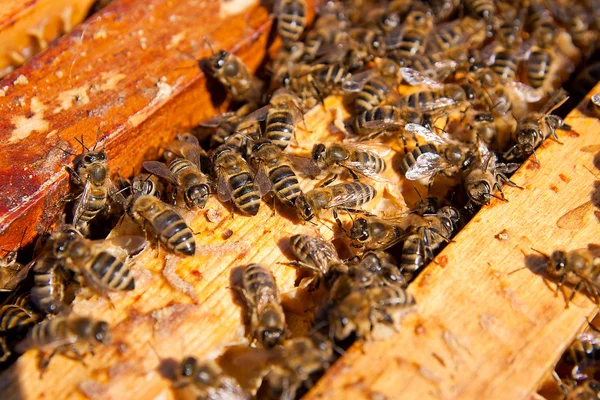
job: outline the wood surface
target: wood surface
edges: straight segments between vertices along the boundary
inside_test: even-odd
[[[0,4],[0,77],[11,72],[32,56],[46,49],[49,43],[59,36],[69,32],[86,17],[95,0],[2,0]]]
[[[46,51],[30,60],[21,68],[0,81],[4,94],[0,99],[0,247],[6,249],[16,248],[25,232],[24,245],[39,233],[47,231],[59,220],[64,205],[60,200],[69,192],[68,175],[64,168],[83,150],[73,137],[82,137],[86,145],[106,148],[112,173],[130,176],[135,165],[139,168],[142,160],[155,157],[161,144],[227,106],[225,91],[213,80],[208,80],[194,61],[212,54],[204,39],[209,40],[214,48],[232,50],[253,70],[262,62],[272,21],[267,8],[253,0],[218,1],[121,0],[115,2],[56,42]]]
[[[585,295],[577,294],[567,310],[565,299],[545,284],[541,276],[528,268],[510,273],[527,265],[538,271],[543,261],[530,247],[549,253],[556,249],[571,250],[598,243],[600,225],[590,200],[598,204],[598,162],[600,120],[581,114],[587,105],[587,99],[565,119],[574,131],[558,132],[562,145],[548,139],[536,153],[541,167],[530,158],[511,179],[525,189],[503,188],[509,203],[493,199],[490,207],[484,207],[408,288],[418,302],[418,311],[404,320],[400,332],[388,340],[354,345],[325,375],[305,398],[401,399],[525,399],[534,396],[539,384],[586,321],[597,312],[597,307]],[[577,216],[565,230],[557,226],[557,219],[580,206]],[[509,235],[507,241],[496,238],[503,230]]]

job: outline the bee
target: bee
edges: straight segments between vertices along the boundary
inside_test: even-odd
[[[249,320],[252,331],[252,338],[265,348],[271,348],[281,343],[286,334],[285,316],[281,304],[280,294],[274,278],[271,272],[265,268],[257,264],[250,264],[244,268],[242,283],[242,292],[247,304],[249,316]]]
[[[344,32],[348,29],[350,24],[344,12],[338,4],[331,2],[327,2],[320,12],[319,18],[315,22],[313,28],[307,33],[304,46],[303,53],[300,60],[305,63],[313,63],[318,57],[324,53],[323,49],[331,46],[338,42],[340,34]]]
[[[298,179],[292,167],[299,168],[305,173],[311,176],[316,176],[321,171],[307,159],[296,157],[290,154],[284,153],[279,147],[268,140],[264,139],[254,144],[250,158],[250,163],[256,171],[256,176],[255,180],[262,182],[264,186],[271,186],[276,196],[281,202],[290,207],[294,207],[296,198],[302,194],[299,184]]]
[[[86,284],[96,293],[106,296],[109,291],[129,291],[135,288],[134,278],[125,260],[128,256],[128,252],[134,253],[140,251],[145,241],[142,237],[125,236],[95,243],[84,238],[77,230],[68,227],[53,235],[50,239],[52,244],[53,254],[59,261],[63,265],[70,270],[82,276]]]
[[[279,35],[286,46],[288,46],[298,41],[305,29],[307,22],[307,5],[305,0],[278,0],[275,5],[275,14],[277,17],[278,25],[277,27]]]
[[[327,145],[320,143],[314,145],[311,154],[312,160],[319,166],[332,172],[336,172],[336,167],[344,169],[348,171],[355,176],[357,174],[371,178],[376,178],[386,170],[386,164],[383,158],[369,147],[365,145],[335,144],[334,143]]]
[[[464,3],[467,10],[474,17],[482,19],[489,23],[493,18],[496,12],[496,7],[493,0],[465,0]]]
[[[322,96],[335,95],[341,95],[345,93],[343,87],[345,82],[352,78],[352,74],[347,67],[337,64],[332,65],[326,65],[316,66],[313,68],[312,75],[315,82],[318,86]]]
[[[134,178],[131,184],[131,191],[135,193],[154,196],[159,199],[163,199],[165,195],[165,188],[162,182],[159,177],[153,174],[147,174],[143,173],[134,177]]]
[[[436,22],[446,21],[453,17],[455,13],[459,10],[462,4],[462,0],[430,0],[429,3],[432,9]]]
[[[398,27],[387,34],[385,38],[385,48],[388,53],[392,53],[399,57],[408,58],[418,54],[424,54],[429,34],[433,26],[433,17],[431,11],[414,7],[407,16],[404,24]]]
[[[338,273],[347,273],[347,268],[339,257],[335,248],[332,244],[321,239],[305,235],[293,235],[289,241],[289,245],[292,252],[298,260],[287,263],[287,265],[302,269],[308,270],[314,275],[300,286],[310,291],[317,288],[324,277],[328,286]]]
[[[477,101],[479,95],[473,86],[465,84],[461,85],[457,84],[446,84],[439,88],[428,89],[415,92],[401,99],[399,103],[399,107],[403,107],[423,113],[426,112],[440,112],[453,109]]]
[[[51,314],[65,314],[68,310],[66,288],[72,274],[70,271],[65,271],[60,264],[58,259],[52,255],[49,250],[41,255],[35,260],[32,268],[33,272],[33,286],[31,289],[31,301],[38,310]]]
[[[521,188],[510,180],[506,175],[515,171],[520,165],[516,163],[499,163],[496,155],[492,152],[483,152],[473,164],[470,170],[464,179],[463,183],[470,202],[479,205],[489,205],[491,197],[498,197],[493,193],[497,190],[500,194],[500,199],[505,200],[504,194],[502,190],[502,185],[507,184],[512,187]]]
[[[408,124],[404,127],[406,132],[412,132],[426,138],[428,143],[416,147],[405,156],[402,161],[400,167],[401,172],[410,180],[432,179],[440,172],[447,176],[451,176],[457,172],[466,170],[469,166],[474,152],[461,142],[447,140],[436,134],[430,130],[418,124]]]
[[[576,292],[582,290],[599,302],[600,298],[599,292],[600,286],[599,282],[600,280],[600,257],[596,257],[589,249],[577,249],[570,251],[556,250],[550,256],[540,252],[546,259],[545,271],[550,278],[557,281],[557,292],[565,283],[573,286],[574,289],[568,300],[570,303]]]
[[[124,200],[123,196],[119,193],[109,176],[109,169],[107,165],[107,156],[104,150],[89,149],[84,146],[87,151],[80,155],[74,161],[75,170],[67,166],[66,169],[70,174],[72,182],[76,185],[83,188],[82,192],[77,196],[77,202],[74,207],[73,225],[79,230],[85,234],[87,234],[89,223],[108,207],[111,199],[122,204]]]
[[[558,108],[568,100],[568,96],[564,96],[564,92],[558,90],[547,102],[539,112],[534,112],[530,113],[524,118],[518,121],[513,140],[515,144],[504,154],[504,158],[510,161],[515,160],[523,160],[535,152],[535,150],[544,140],[550,136],[557,141],[556,129],[562,126],[562,119],[551,113]]]
[[[333,344],[320,334],[314,333],[311,336],[295,338],[284,343],[282,347],[276,349],[276,353],[272,355],[273,363],[270,371],[264,380],[263,385],[266,383],[266,398],[289,399],[296,398],[297,391],[303,386],[307,386],[307,382],[311,382],[310,377],[314,374],[324,370],[334,361]],[[262,387],[260,393],[264,390]]]
[[[147,171],[164,179],[176,186],[181,193],[186,206],[191,209],[196,207],[200,208],[204,208],[211,190],[207,178],[201,170],[201,149],[196,138],[192,137],[195,143],[185,143],[182,149],[185,158],[176,157],[170,161],[168,166],[163,163],[156,161],[147,161],[143,162],[143,166]]]
[[[0,333],[2,334],[13,333],[25,330],[36,323],[39,319],[39,315],[30,310],[14,304],[4,304],[0,309]]]
[[[600,395],[600,382],[594,379],[589,379],[584,382],[579,384],[575,387],[567,391],[566,400],[593,400],[597,399]]]
[[[354,132],[359,135],[365,137],[372,137],[387,132],[399,132],[406,124],[407,114],[399,107],[392,105],[381,105],[373,108],[359,115],[354,119],[353,126]]]
[[[415,222],[408,228],[404,239],[401,258],[399,264],[400,270],[407,280],[411,280],[415,275],[419,271],[433,259],[437,250],[446,242],[450,240],[452,236],[458,229],[458,225],[460,221],[460,213],[454,207],[448,206],[444,206],[438,210],[435,214],[424,215],[420,222]]]
[[[484,38],[479,37],[484,30],[484,23],[480,20],[468,17],[445,24],[439,25],[431,35],[430,49],[440,52],[445,52],[453,50],[461,46],[478,47],[478,44],[483,42]]]
[[[347,231],[347,235],[351,240],[351,246],[357,248],[363,249],[367,251],[376,250],[382,250],[393,246],[403,240],[407,227],[400,221],[382,219],[374,216],[362,216],[353,220],[351,228]]]
[[[43,371],[47,368],[53,356],[59,353],[69,353],[76,357],[79,361],[84,362],[80,349],[84,349],[97,343],[106,344],[110,343],[110,338],[109,326],[106,322],[86,317],[81,317],[73,316],[58,316],[54,318],[41,321],[32,327],[28,333],[26,338],[16,346],[15,350],[20,353],[24,353],[27,350],[36,349],[44,353],[50,352],[49,356],[42,356],[40,363],[40,369]]]
[[[232,147],[227,145],[223,145],[213,151],[212,158],[212,163],[217,185],[217,193],[220,200],[226,202],[232,200],[237,208],[246,215],[256,215],[259,210],[261,197],[269,191],[271,186],[269,181],[261,182],[256,182],[260,185],[255,185],[250,169],[245,161],[240,154]]]
[[[319,84],[316,81],[312,73],[317,68],[321,68],[318,66],[310,66],[302,64],[295,64],[286,69],[279,77],[282,86],[296,94],[300,98],[303,109],[310,109],[319,103],[323,104],[325,95]]]
[[[364,254],[358,265],[361,270],[368,271],[373,277],[373,281],[372,286],[393,286],[406,287],[407,283],[404,277],[400,271],[394,257],[385,251],[381,250],[376,250],[374,251],[370,251]]]
[[[199,362],[193,357],[187,357],[181,362],[173,387],[177,394],[176,398],[184,400],[211,399],[246,400],[250,400],[251,396],[243,390],[235,380],[227,375],[212,361],[207,360]]]
[[[388,58],[381,59],[376,67],[354,75],[349,79],[346,80],[342,86],[345,91],[350,92],[358,92],[354,101],[356,113],[359,115],[380,105],[385,101],[389,94],[393,83],[397,80],[400,72],[400,65],[394,61]]]
[[[573,367],[571,374],[574,380],[580,380],[589,378],[588,374],[584,373],[588,369],[595,369],[600,367],[600,339],[596,333],[592,332],[586,332],[578,335],[565,352],[562,359],[568,365]]]
[[[337,216],[336,208],[341,208],[349,211],[353,211],[355,207],[359,207],[374,199],[377,193],[375,188],[371,185],[356,181],[352,182],[317,188],[299,196],[296,200],[295,205],[298,215],[304,220],[309,221],[314,217],[319,215],[324,210],[333,209],[334,216]]]
[[[143,192],[133,192],[127,204],[126,211],[129,216],[141,227],[144,232],[148,233],[169,250],[177,254],[192,256],[195,254],[196,246],[192,231],[182,217],[176,210],[153,195],[147,194]]]
[[[218,80],[228,91],[231,94],[234,101],[243,101],[258,104],[260,100],[263,83],[254,76],[249,69],[240,58],[224,50],[220,50],[209,57],[206,61],[207,71],[210,75]]]

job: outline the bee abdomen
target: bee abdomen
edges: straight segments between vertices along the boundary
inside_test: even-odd
[[[298,178],[292,169],[286,165],[282,165],[270,171],[269,177],[274,186],[275,192],[279,199],[283,201],[287,204],[293,207],[296,199],[301,193]]]
[[[351,160],[361,165],[363,170],[369,170],[375,173],[381,173],[386,169],[386,165],[384,160],[380,157],[370,152],[364,151],[353,153]]]
[[[236,205],[241,211],[251,215],[257,215],[260,205],[260,196],[255,187],[251,175],[247,172],[243,172],[230,177],[230,183],[232,190],[232,197]]]
[[[251,264],[247,266],[244,272],[244,284],[245,288],[250,294],[254,296],[263,290],[268,289],[276,292],[277,288],[274,279],[269,271],[260,265],[258,264]]]
[[[36,323],[36,319],[32,313],[25,309],[16,305],[6,305],[0,308],[0,332],[4,332],[24,329]]]
[[[180,215],[171,209],[166,209],[156,216],[155,220],[152,223],[155,233],[157,233],[162,243],[163,243],[170,249],[178,253],[186,255],[195,255],[195,243],[192,232]]]
[[[102,211],[105,206],[107,202],[107,192],[101,189],[97,190],[92,189],[90,194],[90,198],[86,204],[82,204],[81,207],[83,207],[83,211],[77,221],[75,221],[75,225],[79,228],[86,225],[89,221],[96,217],[100,211]]]
[[[375,77],[369,81],[358,94],[355,103],[355,107],[358,114],[372,109],[382,103],[385,99],[388,88],[384,81]]]
[[[360,182],[351,182],[349,183],[341,184],[340,189],[346,191],[348,199],[344,205],[350,207],[357,207],[367,203],[373,199],[376,195],[376,191],[374,187],[370,185]]]
[[[530,85],[535,88],[538,88],[542,86],[548,73],[550,66],[552,61],[549,53],[545,51],[533,51],[527,61],[527,74]]]
[[[496,53],[495,60],[492,66],[493,71],[502,78],[509,80],[514,80],[518,69],[518,65],[514,56],[511,51],[500,51]]]
[[[282,39],[286,43],[291,43],[297,41],[304,31],[306,24],[306,3],[302,0],[285,1],[281,10],[281,14],[278,19],[278,31]]]
[[[92,270],[103,284],[105,284],[110,290],[133,290],[135,287],[133,275],[124,263],[112,255],[107,252],[103,251],[95,258],[91,267]]]
[[[399,264],[399,268],[403,274],[408,273],[411,275],[423,268],[426,262],[425,256],[423,253],[424,244],[422,240],[422,235],[416,233],[409,236],[405,241],[403,246],[402,253]]]
[[[265,133],[266,137],[283,150],[285,150],[294,134],[295,130],[295,126],[292,115],[287,111],[279,111],[270,111],[268,117],[266,131]]]
[[[411,167],[412,165],[416,164],[418,157],[423,154],[428,153],[432,153],[437,154],[437,150],[434,145],[428,144],[424,144],[426,145],[417,146],[404,157],[400,165],[401,172],[405,175]]]
[[[35,264],[33,268],[34,284],[31,290],[31,299],[34,305],[42,311],[49,313],[56,313],[66,307],[63,303],[64,293],[64,280],[57,270],[60,268],[56,260],[51,260],[39,259]]]

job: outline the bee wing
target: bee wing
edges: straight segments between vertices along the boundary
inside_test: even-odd
[[[369,79],[375,72],[375,69],[368,69],[370,70],[363,71],[359,73],[354,74],[342,84],[342,90],[349,92],[358,92],[362,90],[365,84]]]
[[[204,127],[211,128],[215,128],[217,127],[225,121],[235,117],[235,112],[226,112],[217,115],[205,121],[198,124],[199,126]]]
[[[223,202],[227,202],[231,200],[231,190],[227,177],[222,173],[218,173],[217,186],[217,193],[219,200]]]
[[[310,177],[315,177],[321,173],[321,171],[317,164],[311,159],[307,157],[298,156],[288,153],[284,153],[285,158],[289,161],[293,169],[297,170],[306,175]]]
[[[168,143],[163,146],[166,150],[170,151],[190,161],[196,165],[200,167],[200,161],[204,151],[202,149],[199,145],[197,140],[194,136],[195,144],[188,141],[182,141],[176,140]]]
[[[0,275],[3,278],[0,282],[0,292],[4,292],[11,291],[15,290],[19,283],[23,281],[27,276],[29,271],[34,264],[34,261],[30,261],[27,265],[23,265],[19,263],[15,262],[8,265],[2,268]],[[7,275],[7,279],[4,279],[5,275]]]
[[[144,250],[148,243],[145,237],[136,235],[124,235],[122,236],[115,237],[108,239],[104,239],[103,241],[108,243],[113,246],[116,246],[122,248],[127,251],[128,255],[134,255],[139,253]]]
[[[404,81],[410,85],[414,86],[422,84],[426,84],[433,87],[442,87],[441,83],[418,71],[409,67],[400,67],[400,73]]]
[[[416,163],[409,168],[406,173],[406,178],[410,180],[419,180],[425,178],[430,178],[442,170],[448,165],[443,159],[440,155],[433,153],[424,153],[417,158]]]
[[[112,201],[116,202],[122,205],[125,205],[126,201],[127,201],[125,197],[122,193],[122,190],[119,190],[112,180],[107,178],[106,183],[107,188],[108,186],[108,192]]]
[[[339,206],[343,206],[354,199],[355,193],[349,193],[345,192],[347,193],[342,193],[338,194],[332,198],[330,202],[328,202],[324,209],[334,208]]]
[[[585,222],[588,212],[593,209],[593,201],[589,201],[583,204],[582,204],[575,208],[570,210],[559,218],[556,223],[557,227],[570,230],[582,228]]]
[[[268,193],[273,189],[273,185],[268,176],[266,170],[263,166],[259,165],[259,166],[254,177],[254,183],[258,188],[261,197]]]
[[[448,142],[446,140],[431,130],[419,124],[413,123],[409,123],[404,126],[405,131],[424,138],[426,142],[434,144],[444,144]]]
[[[144,169],[151,173],[168,181],[178,186],[178,181],[176,176],[172,173],[164,163],[156,161],[144,161],[142,165]]]
[[[86,181],[83,191],[81,194],[74,213],[72,225],[76,225],[76,221],[79,221],[85,209],[83,205],[88,203],[90,199],[91,195],[91,188],[92,184],[88,181]]]
[[[542,99],[542,93],[534,88],[521,82],[511,82],[509,85],[528,103],[535,103]]]
[[[369,121],[364,123],[364,127],[365,129],[374,131],[378,130],[395,129],[399,129],[406,123],[403,121],[386,121],[377,120],[373,121]]]
[[[372,152],[376,154],[381,157],[387,156],[391,151],[390,147],[381,143],[365,142],[354,142],[350,143],[345,141],[344,146],[345,146],[361,150]]]
[[[266,116],[268,111],[270,107],[270,105],[266,105],[266,106],[260,108],[254,111],[243,118],[240,122],[240,126],[247,122],[250,122],[255,120],[262,121],[266,119]]]
[[[429,103],[423,107],[422,106],[423,111],[434,111],[443,108],[456,106],[457,104],[456,100],[452,99],[453,98],[443,96]]]

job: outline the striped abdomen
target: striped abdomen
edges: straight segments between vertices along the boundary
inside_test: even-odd
[[[549,52],[540,49],[532,52],[527,60],[526,65],[527,76],[530,86],[537,88],[542,87],[550,69],[550,66],[552,62],[552,57]]]
[[[396,54],[402,57],[411,57],[415,55],[424,53],[425,45],[425,36],[423,31],[416,29],[407,28],[402,33],[401,39],[398,43],[394,44],[393,49]]]
[[[5,305],[0,308],[0,333],[5,333],[9,331],[15,331],[25,329],[34,324],[38,317],[30,311],[16,305],[10,305]]]
[[[278,146],[281,150],[285,150],[295,133],[296,126],[293,114],[288,109],[278,109],[272,108],[268,111],[265,136],[274,144]]]
[[[354,103],[357,114],[361,114],[378,106],[386,99],[389,87],[383,79],[377,76],[374,76],[366,82],[362,90],[358,94]]]
[[[121,261],[106,251],[102,251],[94,258],[90,267],[91,270],[102,286],[109,290],[133,290],[135,287],[133,275],[126,265]]]
[[[296,198],[302,193],[299,184],[298,178],[292,169],[287,165],[280,165],[270,170],[268,174],[271,181],[276,195],[282,202],[291,207],[294,207]]]
[[[65,310],[67,306],[63,303],[65,286],[66,284],[65,279],[61,272],[61,268],[56,259],[48,256],[43,256],[34,263],[33,270],[34,282],[31,291],[31,302],[39,309],[45,312],[54,314]]]
[[[417,163],[417,159],[423,154],[427,153],[431,153],[438,154],[437,150],[435,146],[431,144],[427,144],[415,147],[413,150],[406,154],[402,161],[400,165],[400,169],[403,175],[407,175],[406,174],[411,167]]]
[[[511,81],[515,81],[518,70],[518,61],[515,52],[508,50],[501,50],[496,52],[494,62],[491,66],[491,68],[498,76],[504,80]]]
[[[39,349],[47,347],[51,348],[53,343],[62,343],[62,340],[68,339],[72,337],[72,341],[76,341],[76,335],[70,332],[67,317],[56,317],[52,319],[42,321],[34,326],[29,332],[27,340],[29,343],[29,348],[37,348]]]
[[[234,119],[230,119],[222,122],[217,128],[214,134],[211,136],[210,147],[214,149],[225,143],[225,142],[235,131],[239,123]]]
[[[399,270],[406,276],[408,280],[412,279],[415,273],[422,269],[424,265],[430,261],[427,258],[425,252],[425,244],[423,241],[423,234],[420,229],[406,238],[403,245],[402,254],[399,263]]]
[[[262,297],[266,295],[276,300],[279,298],[279,293],[274,279],[270,271],[258,264],[250,264],[245,268],[243,276],[243,286],[250,301],[255,305],[261,302]]]
[[[359,207],[369,202],[375,197],[377,192],[373,186],[365,183],[356,181],[357,182],[351,182],[330,186],[334,199],[344,197],[344,201],[340,202],[336,207]],[[328,209],[332,207],[324,207]]]
[[[191,229],[187,225],[183,218],[176,212],[168,207],[166,207],[151,218],[146,218],[147,222],[149,223],[161,242],[169,249],[177,253],[188,255],[195,255],[195,243]]]
[[[298,41],[304,30],[306,25],[306,16],[307,6],[305,0],[282,0],[279,11],[278,20],[278,32],[285,44],[288,45]]]
[[[342,86],[345,81],[351,78],[352,74],[348,70],[348,69],[339,65],[331,65],[327,67],[319,69],[312,74],[319,88],[323,91],[323,95],[338,94],[343,94],[344,92]]]
[[[387,308],[404,307],[414,305],[415,301],[413,296],[397,285],[391,286],[379,286],[370,290],[371,297],[375,305],[375,308],[383,308],[383,309]]]
[[[255,187],[251,174],[247,170],[233,175],[228,178],[232,193],[232,199],[239,210],[250,215],[257,215],[260,205],[261,198],[259,193]]]
[[[384,160],[378,155],[369,151],[360,150],[356,151],[352,151],[350,154],[349,161],[355,165],[354,169],[360,172],[367,172],[371,173],[378,174],[382,172],[386,169],[386,165]]]
[[[106,186],[95,186],[90,183],[90,193],[88,201],[82,204],[83,198],[81,199],[76,208],[81,208],[81,211],[77,220],[73,223],[78,230],[85,230],[89,221],[96,217],[104,208],[107,204],[108,200],[108,194]]]
[[[477,17],[488,20],[494,15],[495,11],[495,6],[493,0],[468,0],[465,2],[467,8],[471,14]]]
[[[355,119],[354,126],[357,134],[365,134],[379,130],[392,129],[399,129],[400,124],[402,123],[401,112],[399,108],[391,105],[385,105],[376,107],[361,114]]]

